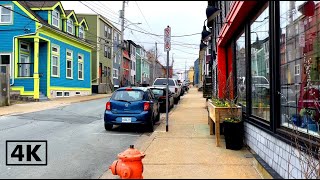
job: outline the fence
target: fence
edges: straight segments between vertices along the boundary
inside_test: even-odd
[[[10,78],[9,65],[0,65],[0,107],[3,106],[9,106],[10,104]]]

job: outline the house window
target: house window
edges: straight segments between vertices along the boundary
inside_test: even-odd
[[[59,77],[60,64],[59,60],[60,62],[60,53],[59,46],[55,45],[52,46],[52,51],[51,66],[52,71],[51,74],[54,77]]]
[[[67,52],[66,55],[67,53],[66,60],[66,78],[71,79],[73,79],[73,51],[69,50],[65,51]]]
[[[74,29],[73,20],[71,19],[70,18],[67,22],[67,31],[68,33],[73,35],[74,33]]]
[[[107,68],[108,67],[104,66],[104,77],[107,77],[107,72],[108,74]]]
[[[118,78],[118,69],[113,69],[113,78],[119,79]]]
[[[79,38],[84,39],[85,37],[84,28],[85,27],[81,26],[79,28]]]
[[[65,91],[64,93],[64,97],[69,97],[70,95],[70,93]]]
[[[83,61],[84,63],[83,59],[83,55],[80,55],[79,53],[78,58],[78,79],[83,80],[84,79],[83,74],[84,76],[84,66]]]
[[[112,39],[111,27],[107,25],[105,25],[105,37],[109,39]]]
[[[30,48],[28,43],[22,42],[20,44],[20,53],[18,65],[19,67],[19,77],[31,77],[33,74],[33,72],[31,72],[33,67],[33,63],[30,62]]]
[[[10,64],[10,61],[11,57],[10,56],[12,55],[8,54],[1,54],[0,52],[0,65],[5,65]]]
[[[52,13],[52,25],[58,28],[60,28],[60,12],[56,10],[53,10]]]
[[[81,94],[78,90],[76,93],[76,95],[80,95]]]
[[[107,56],[110,60],[111,58],[111,47],[109,47],[107,48],[108,52]]]
[[[56,92],[56,97],[63,97],[63,92],[59,91]]]
[[[4,5],[4,7],[0,7],[0,24],[11,24],[13,20],[12,15],[13,17],[12,13],[12,6],[10,5]],[[10,8],[11,10],[9,10]]]
[[[105,46],[104,51],[105,49],[104,54],[104,56],[110,59],[111,59],[111,47]]]
[[[300,64],[296,65],[295,66],[295,75],[300,75]]]

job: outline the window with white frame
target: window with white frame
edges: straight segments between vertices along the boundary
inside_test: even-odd
[[[52,25],[58,28],[60,28],[60,12],[57,10],[53,10],[52,13]]]
[[[13,14],[11,10],[12,10],[12,6],[10,5],[4,5],[4,7],[0,7],[0,24],[8,24],[12,23],[13,19]]]
[[[79,54],[78,55],[78,79],[83,80],[84,78],[83,74],[84,76],[84,64],[83,55]]]
[[[67,31],[68,33],[73,35],[74,33],[74,29],[73,20],[72,19],[68,19],[67,22]]]
[[[56,97],[63,97],[63,92],[61,91],[57,91],[56,93]]]
[[[79,38],[84,39],[85,37],[84,27],[82,26],[80,26],[79,29]]]
[[[30,71],[32,71],[33,63],[30,62],[30,45],[28,43],[24,42],[20,42],[19,55],[19,60],[18,64],[19,68],[18,71],[19,77],[31,77],[33,74],[34,73]]]
[[[55,77],[59,77],[60,73],[59,74],[60,66],[60,47],[56,45],[52,45],[52,50],[51,67],[51,76]]]
[[[112,39],[111,27],[107,25],[105,25],[105,37],[109,39]]]
[[[71,94],[67,91],[64,92],[64,97],[69,97],[70,95]]]
[[[73,51],[69,50],[67,50],[66,53],[66,78],[71,79],[73,79]]]
[[[113,78],[119,79],[118,78],[118,69],[113,69]]]

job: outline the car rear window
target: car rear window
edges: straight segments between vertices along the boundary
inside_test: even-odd
[[[155,80],[154,85],[166,85],[167,81],[166,79],[156,79],[156,82]],[[175,86],[175,85],[174,81],[169,79],[169,86]]]
[[[265,78],[261,77],[252,77],[252,83],[255,84],[269,84],[267,80]]]
[[[131,102],[134,101],[139,101],[143,100],[143,98],[144,92],[139,90],[133,90],[131,91],[118,91],[114,92],[114,93],[111,99],[114,100],[118,100],[116,101],[123,100]]]
[[[164,95],[164,90],[160,89],[152,89],[152,92],[156,95],[160,95],[160,96]]]

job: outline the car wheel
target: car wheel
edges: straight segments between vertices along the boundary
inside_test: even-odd
[[[158,113],[158,114],[155,121],[158,122],[160,121],[160,113]]]
[[[104,124],[105,128],[105,130],[108,130],[106,131],[112,130],[113,126],[112,124]]]
[[[149,132],[153,132],[154,130],[154,123],[153,119],[148,123],[147,124],[147,131]]]
[[[174,100],[174,104],[178,104],[178,100],[179,102],[178,98],[175,98]]]
[[[180,97],[182,96],[179,96],[178,99],[178,101],[180,101]]]

